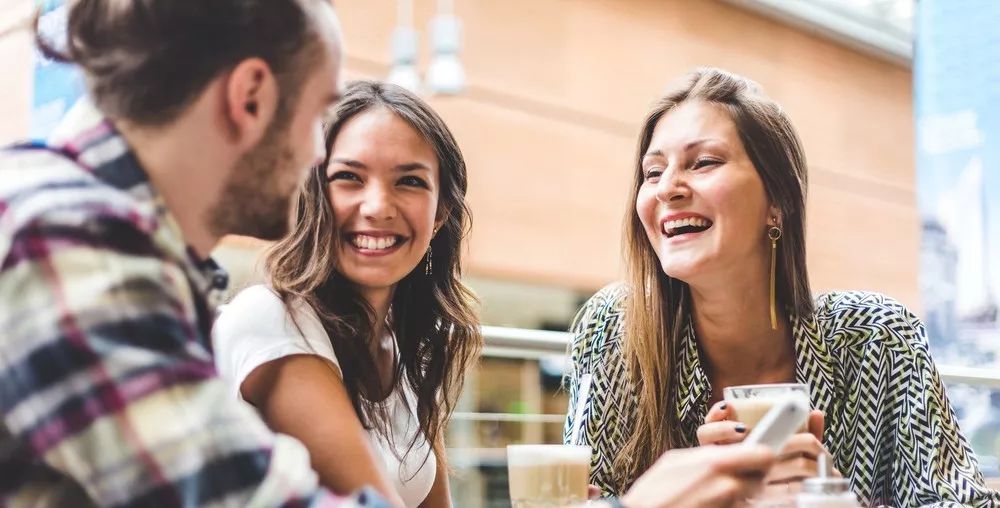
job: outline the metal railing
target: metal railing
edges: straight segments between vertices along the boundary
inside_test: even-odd
[[[570,333],[500,327],[484,326],[485,345],[483,355],[487,357],[526,359],[530,360],[554,356],[565,356],[571,337]],[[565,414],[455,411],[452,416],[454,421],[463,422],[517,423],[538,426],[564,423]],[[465,442],[465,446],[449,447],[449,459],[456,468],[467,469],[480,465],[505,466],[506,450],[501,447],[479,447],[473,442]],[[1000,389],[1000,368],[996,370],[949,365],[937,365],[938,371],[946,384],[962,384],[991,389]],[[996,471],[989,472],[985,469],[991,488],[1000,488],[1000,478],[996,477]]]
[[[483,355],[497,357],[535,359],[547,356],[566,354],[568,343],[571,337],[570,333],[488,326],[484,326],[483,331],[486,342]],[[973,386],[1000,389],[1000,369],[988,369],[938,364],[938,369],[945,383],[954,384],[965,384]]]
[[[561,332],[489,326],[483,326],[482,330],[485,338],[484,356],[512,358],[536,359],[540,357],[565,354],[571,337],[568,332]]]

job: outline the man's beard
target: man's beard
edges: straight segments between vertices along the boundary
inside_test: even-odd
[[[288,122],[276,118],[259,143],[241,158],[227,180],[216,205],[208,214],[213,233],[219,236],[230,234],[249,236],[265,240],[278,240],[286,234],[289,228],[289,217],[292,199],[297,188],[285,189],[292,177],[288,173],[293,170],[294,157],[288,145]]]

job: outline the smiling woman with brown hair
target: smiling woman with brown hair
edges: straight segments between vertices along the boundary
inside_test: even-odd
[[[808,384],[813,412],[808,431],[794,436],[767,477],[767,495],[795,492],[805,477],[815,476],[818,455],[827,452],[864,502],[909,506],[952,503],[995,507],[1000,497],[985,487],[974,456],[960,431],[928,349],[923,324],[901,304],[883,295],[849,290],[811,296],[805,256],[805,201],[808,171],[799,141],[786,114],[751,81],[715,68],[695,71],[657,103],[643,125],[625,227],[627,283],[608,287],[590,299],[575,319],[570,396],[575,405],[581,379],[591,379],[591,394],[584,408],[570,407],[566,423],[567,440],[576,414],[583,414],[584,443],[593,446],[592,481],[609,493],[622,492],[666,450],[699,445],[740,442],[747,430],[721,398],[726,386],[794,382]]]
[[[299,438],[309,450],[322,483],[338,491],[351,491],[369,483],[400,506],[450,507],[442,442],[444,426],[460,391],[464,372],[480,351],[482,341],[474,296],[461,281],[461,242],[469,226],[469,213],[465,200],[468,174],[460,149],[443,121],[421,99],[397,86],[372,82],[351,83],[326,132],[327,159],[312,172],[299,198],[293,231],[270,250],[266,262],[270,283],[241,291],[220,316],[215,331],[220,370],[242,397],[255,406],[273,429]]]

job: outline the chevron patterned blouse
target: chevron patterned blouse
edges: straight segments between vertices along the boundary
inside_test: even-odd
[[[816,299],[815,314],[790,319],[797,353],[796,380],[809,386],[812,407],[826,412],[825,444],[833,456],[835,465],[850,481],[853,489],[867,505],[951,507],[955,506],[1000,507],[1000,494],[986,487],[976,459],[960,430],[939,375],[930,356],[924,328],[919,319],[899,303],[880,294],[853,291],[823,294]],[[580,376],[589,373],[592,377],[589,401],[583,410],[584,430],[582,439],[593,448],[591,481],[606,493],[618,495],[619,480],[613,475],[612,461],[634,426],[637,399],[627,378],[622,351],[624,287],[612,284],[592,297],[579,313],[573,327],[572,368],[569,378],[570,405],[565,427],[567,441],[577,410],[575,406]],[[696,432],[708,411],[712,388],[701,363],[693,330],[689,323],[676,365],[680,374],[680,391],[675,408],[687,446],[697,446]]]

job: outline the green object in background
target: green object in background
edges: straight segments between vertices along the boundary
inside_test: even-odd
[[[513,401],[508,404],[507,411],[508,413],[517,414],[527,414],[527,404],[523,401],[517,400],[519,401]]]

